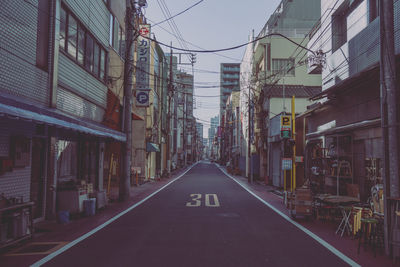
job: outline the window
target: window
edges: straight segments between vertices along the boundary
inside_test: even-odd
[[[93,42],[93,38],[89,35],[87,35],[86,42],[86,53],[85,66],[89,71],[93,72],[93,64],[94,60],[93,55],[94,57]]]
[[[83,28],[79,24],[78,35],[78,52],[77,59],[80,64],[84,64],[84,60],[85,46],[85,32]]]
[[[57,155],[57,175],[59,179],[67,180],[76,179],[77,177],[77,166],[78,162],[77,161],[78,146],[77,142],[73,142],[64,140],[59,140],[57,148],[58,148]]]
[[[120,56],[124,56],[125,50],[125,36],[124,32],[117,19],[111,13],[110,15],[110,38],[109,43]]]
[[[67,15],[66,11],[62,8],[61,7],[60,18],[60,35],[59,40],[60,38],[60,47],[64,49],[65,49],[66,45],[65,43],[66,41],[66,31],[67,19]]]
[[[77,46],[77,23],[75,19],[70,14],[68,17],[68,38],[67,36],[68,42],[68,46],[67,50],[70,55],[75,58],[76,58]]]
[[[118,53],[119,51],[119,44],[120,32],[120,28],[118,20],[114,17],[113,36],[113,47]]]
[[[107,55],[106,51],[87,29],[71,15],[69,11],[62,7],[60,17],[60,49],[65,52],[88,71],[98,78],[104,81],[106,76],[106,63]]]
[[[94,74],[97,76],[99,76],[99,67],[100,53],[100,49],[98,44],[96,43],[94,43],[94,48],[93,52],[94,56],[93,67]]]
[[[294,59],[292,58],[288,59],[272,59],[272,71],[274,74],[279,73],[280,73],[286,76],[295,76],[295,74]]]
[[[100,79],[104,80],[105,78],[105,56],[106,58],[105,50],[103,49],[101,49],[100,58]]]
[[[347,39],[347,23],[346,14],[343,12],[336,12],[332,17],[332,52],[334,52],[339,49],[342,45],[346,43]]]

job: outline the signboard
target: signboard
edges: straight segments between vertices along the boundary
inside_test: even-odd
[[[282,170],[291,170],[292,168],[292,159],[290,158],[282,158]]]
[[[140,34],[137,39],[137,51],[136,74],[136,90],[149,90],[149,83],[150,61],[150,50],[151,52],[150,40],[146,38],[150,38],[150,24],[139,24],[139,32]]]
[[[287,115],[281,115],[281,129],[284,128],[290,128],[291,130],[291,116]]]
[[[297,163],[303,163],[304,161],[304,157],[302,156],[296,156],[295,161]]]
[[[145,107],[149,106],[149,94],[150,90],[137,90],[136,95],[136,106],[139,107]]]

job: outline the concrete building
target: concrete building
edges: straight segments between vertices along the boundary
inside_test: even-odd
[[[307,99],[321,90],[321,76],[317,74],[308,74],[305,60],[308,52],[295,44],[280,36],[270,35],[274,33],[280,33],[297,43],[307,43],[309,33],[320,17],[320,0],[287,1],[283,0],[268,20],[263,28],[257,36],[260,40],[248,47],[247,58],[251,57],[251,76],[247,77],[242,85],[242,92],[247,94],[247,99],[250,92],[250,104],[248,100],[247,106],[253,115],[250,120],[253,147],[251,149],[252,158],[251,162],[253,175],[263,180],[269,177],[273,184],[277,186],[283,186],[282,158],[281,139],[270,135],[269,127],[270,119],[276,115],[290,111],[290,98],[294,95],[296,99],[296,113],[300,113],[306,110],[306,106],[313,103]],[[250,166],[248,158],[246,166]],[[269,37],[261,38],[268,35]]]
[[[99,201],[99,206],[104,205],[101,199],[105,200],[103,181],[104,149],[108,141],[125,142],[125,137],[118,125],[108,126],[110,122],[106,122],[110,99],[109,85],[112,80],[107,71],[110,57],[110,6],[101,0],[79,3],[75,1],[37,1],[30,3],[22,1],[7,1],[2,4],[2,13],[9,16],[0,16],[0,42],[1,46],[0,83],[0,194],[8,199],[17,199],[22,204],[33,201],[33,218],[34,222],[54,218],[58,210],[68,210],[72,213],[82,211],[81,201],[92,191]],[[115,46],[116,53],[121,54],[120,46]],[[49,14],[44,15],[38,11],[49,10]],[[120,41],[121,35],[117,35],[115,40]]]
[[[220,116],[222,120],[222,115],[221,115],[224,111],[226,104],[227,99],[232,92],[239,91],[240,89],[240,63],[221,63],[220,66]]]
[[[220,124],[220,119],[219,115],[216,116],[210,119],[210,127],[208,130],[208,137],[210,153],[210,157],[215,159],[217,149],[215,145],[215,141],[217,137],[218,139],[217,133],[218,135],[218,128]]]
[[[309,48],[313,50],[322,50],[325,54],[325,67],[320,67],[315,60],[310,61],[309,68],[310,73],[322,73],[322,93],[315,95],[313,99],[320,100],[320,105],[315,108],[315,114],[306,116],[308,124],[306,154],[317,146],[329,148],[335,146],[340,148],[347,142],[351,151],[341,151],[348,154],[347,160],[354,168],[350,179],[340,179],[338,189],[336,177],[325,176],[320,178],[324,181],[326,191],[342,194],[346,194],[345,184],[350,183],[358,184],[361,199],[366,200],[370,195],[372,183],[376,184],[383,183],[381,174],[371,178],[366,177],[364,171],[372,161],[377,166],[382,164],[382,138],[380,124],[380,92],[379,79],[380,37],[379,18],[376,5],[371,1],[364,0],[350,5],[347,1],[338,1],[334,10],[330,11],[333,7],[333,3],[326,1],[321,1],[321,13],[326,12],[324,16],[320,27],[327,27],[325,34],[320,30],[316,31],[309,42]],[[400,51],[400,42],[396,40],[395,44],[396,56]],[[311,162],[307,162],[306,173],[311,175]],[[395,31],[399,29],[400,22],[395,16]],[[399,10],[399,2],[395,0],[395,10]],[[335,29],[341,29],[340,35]],[[370,178],[374,180],[371,184]]]
[[[324,192],[342,195],[352,195],[355,189],[359,194],[360,200],[364,202],[375,197],[370,193],[374,191],[385,192],[384,199],[397,198],[398,186],[392,184],[388,180],[384,191],[384,153],[388,153],[390,143],[386,147],[383,137],[382,120],[388,120],[380,115],[385,113],[385,106],[381,107],[381,97],[387,93],[380,83],[380,75],[381,31],[378,1],[371,0],[353,1],[340,0],[333,2],[326,0],[321,0],[321,25],[311,38],[308,46],[312,51],[322,51],[323,58],[310,54],[309,69],[310,73],[322,73],[322,92],[314,96],[313,100],[319,100],[319,105],[304,114],[307,124],[305,154],[307,158],[305,169],[306,175]],[[394,42],[395,56],[392,61],[399,67],[400,42],[397,36],[400,29],[399,13],[400,9],[400,1],[394,1]],[[394,202],[388,200],[385,204],[385,220],[388,224],[386,240],[396,240],[396,226],[390,223],[396,215],[392,213]],[[390,252],[393,243],[387,242],[387,246]],[[312,154],[314,151],[326,151],[318,155]],[[317,164],[318,160],[328,163],[325,165]],[[393,252],[395,257],[398,252]]]
[[[192,75],[178,69],[176,76],[176,83],[177,107],[177,136],[178,166],[183,166],[187,164],[187,162],[192,160],[192,142],[193,130],[196,128],[193,124],[193,75]]]

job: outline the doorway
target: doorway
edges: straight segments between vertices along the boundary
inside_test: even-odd
[[[45,208],[45,178],[46,150],[46,143],[45,139],[41,138],[34,137],[32,140],[32,149],[31,182],[31,186],[30,195],[31,199],[34,203],[33,210],[33,218],[35,222],[44,220]]]

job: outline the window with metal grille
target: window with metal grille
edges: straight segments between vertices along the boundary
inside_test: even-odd
[[[287,76],[295,76],[294,59],[295,58],[289,58],[287,59],[272,59],[272,71],[275,75],[276,74]]]

